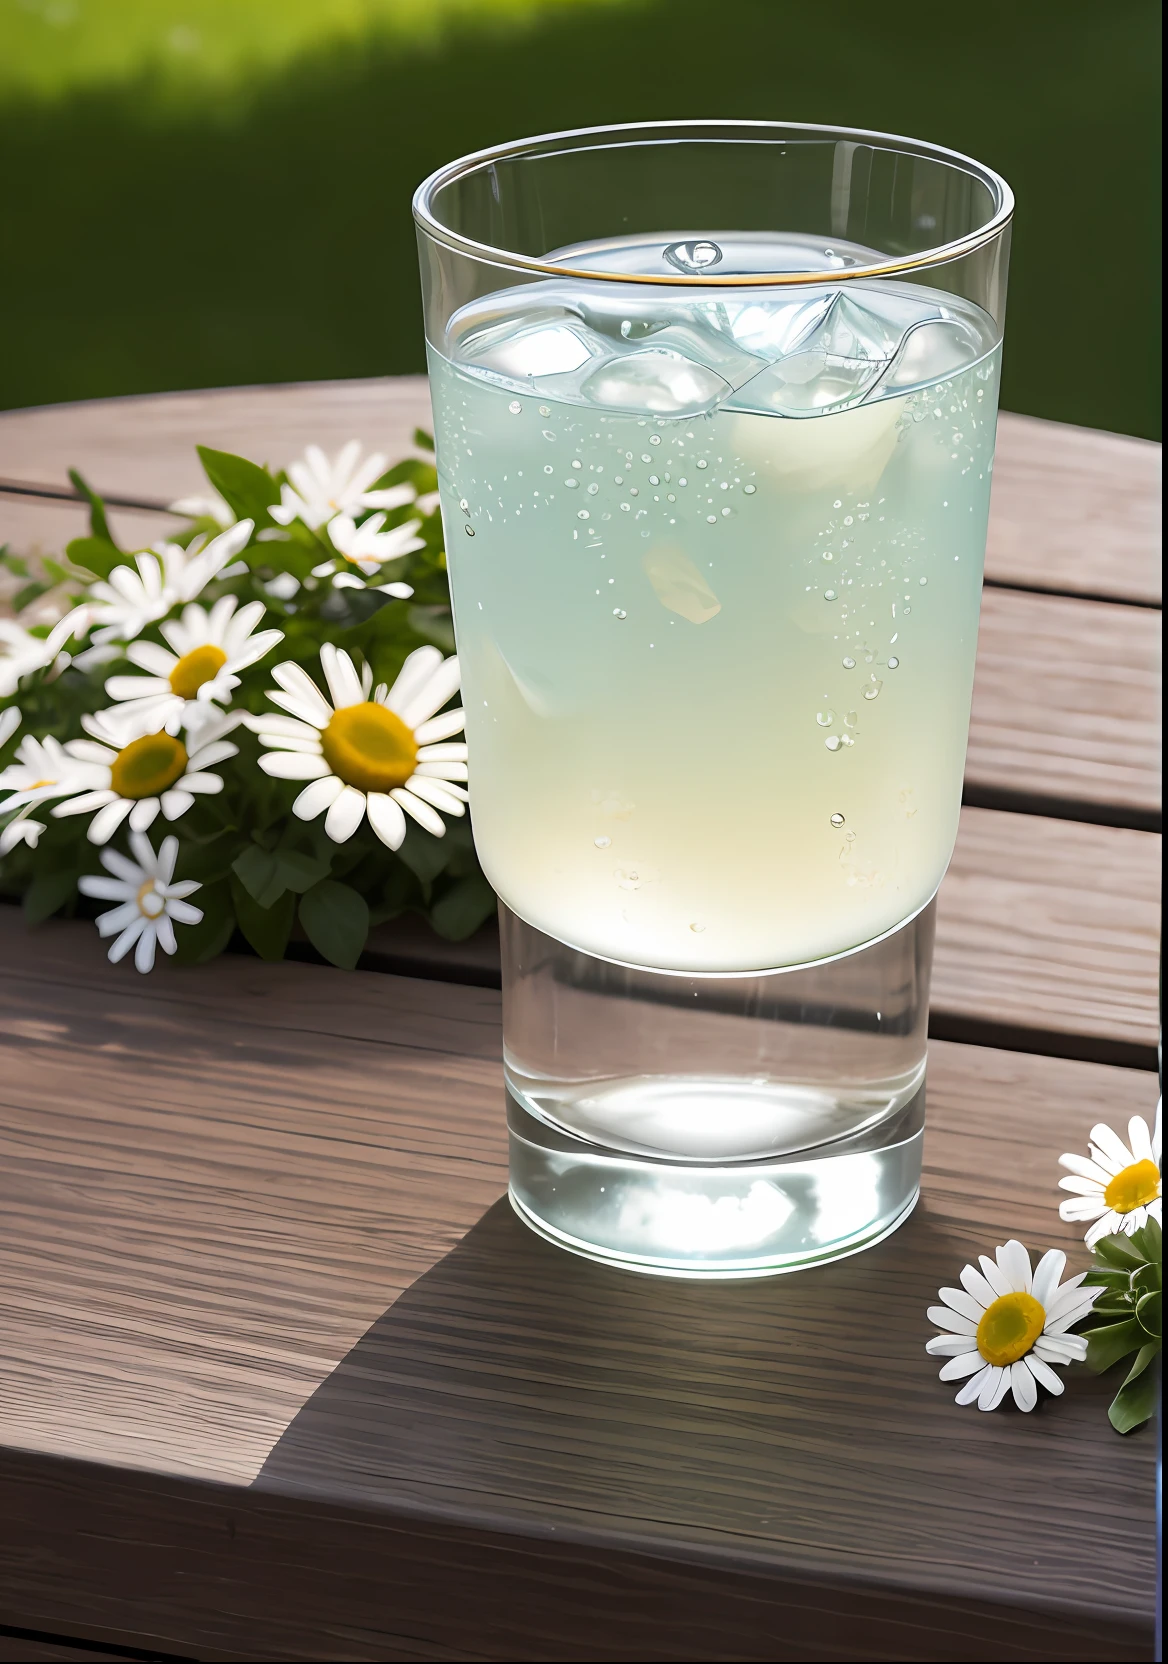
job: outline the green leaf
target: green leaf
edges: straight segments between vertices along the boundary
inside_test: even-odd
[[[1158,1354],[1160,1348],[1150,1346],[1142,1349],[1126,1379],[1109,1408],[1109,1420],[1118,1433],[1128,1433],[1149,1420],[1156,1410],[1158,1399],[1158,1371],[1147,1368]]]
[[[407,609],[406,615],[410,628],[427,643],[439,647],[446,655],[455,652],[455,638],[450,609],[443,605],[425,606],[411,604]]]
[[[260,957],[269,961],[277,961],[283,958],[291,931],[295,912],[295,899],[291,893],[284,893],[268,907],[260,906],[234,873],[231,882],[231,893],[238,925],[246,939]]]
[[[90,530],[93,538],[116,545],[107,521],[102,500],[90,487],[78,471],[70,468],[68,476],[75,489],[85,498],[89,505]]]
[[[66,554],[71,563],[96,578],[105,579],[117,565],[127,564],[127,556],[111,540],[90,536],[71,540],[66,547]]]
[[[1146,1293],[1139,1298],[1135,1306],[1135,1316],[1142,1329],[1158,1343],[1162,1337],[1162,1294],[1158,1289]]]
[[[262,910],[270,907],[284,892],[287,887],[280,879],[276,855],[254,843],[246,848],[232,863],[232,871],[250,896]]]
[[[1132,1240],[1120,1234],[1114,1234],[1101,1238],[1095,1245],[1094,1251],[1097,1257],[1108,1265],[1130,1271],[1138,1268],[1146,1262],[1144,1254],[1132,1246]]]
[[[450,847],[445,839],[439,839],[411,822],[408,827],[404,842],[396,852],[399,858],[411,870],[425,887],[445,869],[450,857]]]
[[[306,891],[299,901],[299,919],[311,943],[324,958],[341,968],[354,969],[363,950],[369,931],[369,909],[363,897],[349,886],[332,879],[325,879]]]
[[[1088,1344],[1087,1364],[1096,1373],[1103,1373],[1128,1354],[1139,1349],[1146,1337],[1140,1326],[1133,1317],[1123,1321],[1092,1330],[1087,1334]]]
[[[1128,1272],[1100,1267],[1095,1267],[1083,1278],[1083,1286],[1094,1286],[1108,1288],[1126,1293],[1130,1283],[1130,1276]],[[1093,1310],[1099,1309],[1097,1302]]]
[[[188,965],[204,963],[216,957],[226,948],[235,927],[235,919],[232,907],[229,886],[225,880],[204,887],[191,898],[192,904],[202,908],[203,918],[199,923],[192,925],[179,924],[176,929],[177,947],[174,962]]]
[[[1160,1224],[1153,1219],[1148,1219],[1144,1226],[1133,1233],[1129,1240],[1134,1248],[1141,1254],[1147,1263],[1162,1264],[1162,1230]]]
[[[328,876],[331,862],[327,859],[319,859],[293,849],[277,849],[276,856],[279,873],[287,890],[301,895]]]
[[[266,469],[242,457],[198,445],[197,451],[209,481],[224,499],[239,519],[251,518],[258,529],[271,527],[274,523],[267,509],[281,499],[278,484]]]
[[[23,912],[26,922],[31,925],[39,924],[54,915],[76,892],[78,874],[71,869],[46,872],[34,877],[25,892],[23,900]]]
[[[495,911],[497,904],[495,893],[483,875],[476,872],[461,878],[445,891],[434,904],[429,915],[431,925],[438,934],[449,940],[460,941],[474,933]]]
[[[432,435],[419,426],[413,432],[413,443],[420,449],[433,453],[434,449],[434,440]]]

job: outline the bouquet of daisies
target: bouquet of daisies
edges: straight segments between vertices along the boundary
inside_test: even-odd
[[[21,899],[29,921],[109,901],[96,920],[115,960],[132,951],[139,970],[152,968],[158,947],[192,963],[221,953],[237,930],[261,957],[279,960],[296,934],[340,967],[355,966],[373,925],[414,909],[450,939],[469,935],[494,909],[494,897],[476,863],[467,820],[466,754],[435,471],[424,457],[387,465],[352,442],[331,462],[315,447],[280,474],[230,454],[199,448],[209,494],[173,505],[188,523],[181,534],[144,552],[126,553],[113,540],[101,500],[74,474],[90,506],[90,534],[70,542],[64,559],[30,566],[2,550],[14,615],[0,618],[0,893]]]

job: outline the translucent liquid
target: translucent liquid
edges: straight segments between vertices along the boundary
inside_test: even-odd
[[[922,908],[939,885],[955,840],[972,685],[996,411],[996,331],[978,309],[922,287],[839,286],[820,290],[695,292],[555,281],[512,290],[465,308],[430,361],[438,456],[467,719],[477,847],[488,878],[513,910],[548,935],[604,958],[665,970],[746,971],[812,962],[874,940]]]

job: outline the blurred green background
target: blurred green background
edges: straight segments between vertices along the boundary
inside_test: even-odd
[[[0,407],[177,388],[420,371],[424,361],[409,199],[417,182],[443,160],[496,141],[569,125],[698,115],[824,121],[908,133],[975,154],[1008,177],[1018,197],[1003,400],[1013,410],[1145,436],[1159,436],[1159,5],[1147,0],[1028,0],[960,7],[913,0],[796,4],[786,0],[0,0]]]

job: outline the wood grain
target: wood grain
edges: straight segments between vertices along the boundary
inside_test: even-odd
[[[489,991],[234,959],[139,980],[126,967],[102,968],[88,927],[59,924],[29,938],[7,924],[0,934],[4,1234],[1,1482],[16,1532],[0,1531],[0,1601],[10,1621],[218,1658],[1123,1658],[1144,1656],[1152,1605],[1152,1438],[1116,1439],[1103,1414],[1111,1385],[1076,1371],[1064,1398],[1031,1417],[958,1411],[923,1353],[925,1304],[968,1255],[1011,1234],[1084,1257],[1056,1212],[1055,1158],[1096,1120],[1152,1110],[1152,1075],[941,1043],[931,1047],[925,1199],[911,1222],[878,1249],[812,1274],[714,1288],[613,1274],[562,1255],[525,1231],[506,1208],[496,995]]]
[[[204,484],[193,447],[201,442],[283,466],[312,441],[332,451],[351,438],[394,454],[405,450],[415,425],[430,426],[428,391],[421,376],[163,394],[0,413],[0,478],[60,486],[72,465],[105,493],[168,503]],[[988,580],[1050,591],[1158,604],[1161,596],[1159,549],[1159,446],[1146,441],[1003,413],[1000,419],[987,563]]]

